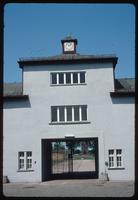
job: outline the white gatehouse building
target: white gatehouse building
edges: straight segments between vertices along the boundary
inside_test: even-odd
[[[61,40],[62,48],[62,54],[56,56],[37,58],[23,58],[18,61],[19,66],[22,70],[22,83],[4,83],[4,126],[3,149],[3,176],[7,176],[10,182],[39,182],[52,179],[71,178],[95,178],[99,179],[106,175],[109,180],[134,180],[134,165],[135,161],[134,156],[135,132],[134,128],[135,88],[135,80],[131,78],[115,79],[115,69],[118,59],[115,55],[81,55],[77,53],[77,40],[71,37],[67,37]]]

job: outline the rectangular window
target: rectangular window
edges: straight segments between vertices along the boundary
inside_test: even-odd
[[[85,83],[85,72],[80,72],[80,83]]]
[[[112,150],[108,150],[109,158],[109,168],[117,168],[122,167],[122,150],[120,149],[110,149]]]
[[[28,152],[18,152],[18,166],[19,170],[27,170],[25,171],[32,169],[32,152],[30,151],[26,151]]]
[[[64,74],[63,73],[59,73],[59,84],[64,84]]]
[[[73,73],[73,83],[78,83],[78,73]]]
[[[85,120],[83,121],[87,120],[87,107],[86,106],[82,106],[81,109],[82,120]]]
[[[83,121],[87,121],[87,106],[85,105],[80,105],[82,106],[76,105],[74,106],[51,106],[51,122],[73,122],[77,121],[79,122]]]
[[[67,84],[71,84],[71,73],[66,73],[66,82]]]
[[[27,169],[31,169],[32,167],[32,152],[30,151],[28,152],[26,152],[26,160],[27,158],[26,163],[26,167]]]
[[[69,106],[67,108],[67,121],[72,121],[72,108],[73,107]]]
[[[54,106],[51,108],[52,112],[52,122],[56,122],[57,120],[57,107]]]
[[[53,73],[51,74],[52,78],[52,84],[57,84],[57,74],[55,73]]]
[[[22,170],[25,168],[25,157],[24,152],[19,152],[19,169]]]
[[[62,72],[60,73],[51,73],[51,84],[54,85],[58,85],[63,84],[65,85],[68,84],[66,85],[71,84],[80,84],[85,83],[85,72]]]
[[[109,167],[114,167],[114,150],[112,149],[113,150],[109,150]]]
[[[117,150],[116,151],[117,164],[117,167],[121,167],[122,165],[122,151],[123,150],[119,149]]]
[[[65,121],[64,111],[64,107],[59,107],[59,121]]]
[[[74,106],[74,121],[79,121],[79,106]]]

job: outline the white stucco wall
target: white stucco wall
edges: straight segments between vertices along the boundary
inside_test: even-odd
[[[112,63],[106,63],[96,64],[86,64],[59,66],[30,66],[24,67],[24,76],[23,80],[24,94],[29,94],[29,102],[5,102],[4,107],[4,167],[4,175],[8,175],[10,181],[41,181],[41,138],[62,138],[69,134],[72,134],[76,137],[98,137],[99,147],[99,174],[105,171],[105,166],[104,162],[108,160],[108,149],[122,149],[123,155],[124,169],[120,170],[108,170],[110,180],[134,180],[134,97],[122,98],[115,98],[111,99],[110,92],[114,91],[113,72]],[[88,104],[88,118],[89,124],[52,125],[49,124],[51,119],[50,107],[56,105],[76,105]],[[81,71],[86,71],[86,85],[62,86],[50,86],[50,72]],[[18,168],[18,160],[17,156],[19,151],[32,151],[33,155],[33,172],[17,172]]]

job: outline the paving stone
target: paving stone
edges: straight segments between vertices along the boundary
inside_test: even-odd
[[[130,181],[126,181],[122,182],[123,181],[117,182],[109,181],[101,182],[97,179],[74,179],[72,180],[54,180],[45,182],[35,183],[11,183],[3,184],[3,192],[4,196],[13,197],[65,197],[130,197],[134,195],[134,182]]]

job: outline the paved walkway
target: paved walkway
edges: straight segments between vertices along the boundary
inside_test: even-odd
[[[85,172],[90,171],[95,171],[95,160],[83,160],[79,159],[81,160],[73,160],[73,170],[74,172],[78,172],[85,171]],[[68,172],[69,168],[68,170],[68,161],[63,161],[65,162],[59,162],[54,164],[53,167],[53,173],[57,173]]]
[[[132,182],[113,182],[111,181],[103,183],[96,179],[74,179],[70,180],[53,180],[45,182],[37,183],[11,183],[3,184],[3,192],[4,196],[8,196],[13,197],[11,196],[20,197],[130,197],[134,195],[134,183]]]

